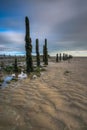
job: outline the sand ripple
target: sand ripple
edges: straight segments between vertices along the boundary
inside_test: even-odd
[[[86,62],[87,64],[87,59],[83,59],[77,60],[79,61],[72,59],[74,60],[70,63],[66,62],[62,63],[52,63],[50,62],[46,72],[44,72],[44,73],[41,77],[34,80],[27,79],[25,80],[19,81],[13,84],[11,84],[6,88],[2,90],[0,90],[0,130],[87,130],[87,83],[86,79],[87,75],[86,70],[87,72]],[[84,71],[84,76],[83,74]]]

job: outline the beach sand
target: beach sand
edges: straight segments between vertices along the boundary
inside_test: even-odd
[[[87,130],[87,58],[73,58],[70,62],[70,64],[68,61],[57,63],[50,61],[48,66],[46,69],[46,71],[42,72],[42,76],[35,79],[27,79],[18,81],[14,83],[9,84],[5,89],[0,89],[0,130]]]

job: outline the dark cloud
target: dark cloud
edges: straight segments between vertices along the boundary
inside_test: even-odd
[[[56,38],[55,36],[56,40],[57,40],[58,35],[60,35],[60,40],[59,38],[60,43],[63,42],[65,42],[65,45],[67,45],[74,48],[78,47],[78,48],[82,47],[81,48],[87,49],[87,25],[86,27],[87,23],[87,19],[86,14],[87,13],[80,15],[65,22],[59,25],[54,25],[53,32],[57,33],[56,34]]]

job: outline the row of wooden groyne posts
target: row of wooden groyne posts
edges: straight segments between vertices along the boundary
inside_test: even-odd
[[[10,61],[14,59],[14,63],[15,71],[17,71],[17,61],[19,58],[19,61],[26,61],[26,72],[29,73],[34,71],[33,67],[33,63],[32,48],[32,41],[30,35],[30,26],[28,17],[25,17],[25,26],[26,30],[25,39],[25,44],[26,56],[17,56],[19,57],[13,56],[8,56],[8,58],[4,55],[3,57],[0,57],[0,61],[4,62],[2,61],[4,60],[5,62],[5,59],[8,63],[8,60]],[[45,42],[43,46],[43,53],[42,58],[44,65],[48,65],[48,56],[49,58],[50,59],[51,59],[49,55],[48,55],[47,40],[46,38],[45,41]],[[62,56],[61,52],[59,55],[57,52],[55,61],[58,62],[62,61],[63,59],[63,61],[71,59],[72,57],[73,56],[69,55],[66,54],[64,52]],[[40,67],[40,63],[41,57],[39,51],[39,39],[36,39],[36,61],[37,67]]]

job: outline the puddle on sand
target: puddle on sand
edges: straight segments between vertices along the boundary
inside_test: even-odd
[[[11,81],[13,77],[11,76],[5,76],[4,79],[3,83],[1,84],[0,88],[5,88],[9,81],[10,82]]]

